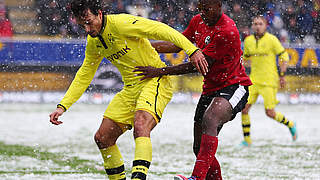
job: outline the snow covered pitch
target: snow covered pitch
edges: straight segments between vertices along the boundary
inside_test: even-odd
[[[58,180],[81,179],[85,180],[105,178],[102,163],[102,159],[93,139],[93,135],[100,124],[106,105],[75,104],[61,119],[64,123],[57,127],[49,123],[49,115],[54,108],[56,104],[9,104],[1,103],[0,108],[0,179],[11,180],[43,179]],[[292,142],[288,128],[265,116],[263,105],[255,105],[250,113],[252,129],[251,134],[254,145],[249,148],[242,148],[238,146],[242,139],[242,132],[240,118],[240,113],[233,121],[226,124],[219,135],[219,147],[216,155],[221,164],[224,179],[232,180],[247,179],[320,179],[320,105],[313,105],[279,105],[276,109],[283,113],[289,118],[297,122],[298,138],[297,142]],[[171,179],[177,173],[187,175],[191,173],[195,158],[192,151],[192,136],[193,116],[196,104],[169,104],[160,123],[152,132],[153,154],[153,160],[149,171],[148,180]],[[134,151],[133,131],[129,131],[119,139],[119,147],[125,161],[128,179],[130,179],[132,162]]]

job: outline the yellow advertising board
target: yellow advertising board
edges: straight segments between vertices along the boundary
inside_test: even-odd
[[[35,72],[0,72],[0,91],[63,91],[67,89],[72,81],[73,75],[69,74],[61,73],[36,72]]]

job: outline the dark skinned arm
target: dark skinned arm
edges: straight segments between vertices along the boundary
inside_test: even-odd
[[[151,66],[139,66],[135,67],[136,69],[132,72],[141,72],[136,74],[138,75],[136,76],[144,76],[140,79],[143,80],[148,78],[161,77],[159,76],[170,75],[180,75],[185,74],[194,73],[198,72],[196,68],[193,66],[191,62],[186,62],[188,63],[185,63],[177,65],[164,67],[160,68],[156,68]],[[206,55],[205,56],[207,61],[209,65],[209,69],[211,67],[214,61],[213,59]]]
[[[151,42],[151,45],[155,48],[158,53],[177,53],[181,51],[182,49],[174,44],[170,42],[162,41],[154,41],[156,42]],[[201,59],[200,57],[203,57],[204,60],[205,58],[204,54],[200,51],[195,51],[189,58],[195,68],[204,75],[208,72],[208,68],[209,64],[205,60],[201,61],[198,61],[199,57]]]
[[[174,44],[170,42],[162,41],[154,41],[156,42],[151,42],[151,45],[155,48],[158,53],[177,53],[181,51],[182,49],[178,47]]]

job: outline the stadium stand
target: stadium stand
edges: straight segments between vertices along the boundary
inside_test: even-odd
[[[268,31],[276,35],[284,43],[311,43],[320,43],[320,22],[319,18],[320,10],[320,0],[308,1],[310,0],[271,0],[267,1],[263,0],[258,0],[254,1],[246,0],[241,1],[237,0],[232,0],[224,2],[224,12],[235,20],[239,28],[242,40],[250,33],[250,25],[251,17],[257,14],[263,14],[267,19],[269,24]],[[79,37],[84,38],[84,32],[79,30],[74,19],[70,17],[67,0],[0,0],[4,1],[9,11],[9,19],[11,20],[15,34],[31,34],[74,38]],[[148,1],[138,0],[102,0],[104,10],[108,13],[129,13],[142,16],[164,22],[182,32],[186,27],[190,19],[195,13],[197,0],[174,0],[168,1],[152,0]]]
[[[36,9],[34,7],[35,0],[5,0],[5,3],[9,11],[9,18],[12,22],[13,28],[15,34],[39,34],[41,31],[41,27],[38,22],[36,17],[37,17]]]

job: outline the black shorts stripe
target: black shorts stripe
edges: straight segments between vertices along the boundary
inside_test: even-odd
[[[158,83],[156,90],[155,103],[155,107],[154,105],[155,109],[155,114],[159,121],[160,123],[161,117],[158,115],[157,110],[157,101],[159,93],[160,80],[161,78],[160,76],[157,81]]]
[[[119,174],[123,172],[124,172],[125,169],[123,164],[122,166],[120,166],[116,168],[105,169],[106,173],[109,175]]]
[[[133,166],[146,166],[144,167],[149,168],[151,163],[149,161],[143,160],[134,160],[133,162]]]
[[[251,125],[249,124],[244,125],[243,123],[242,127],[245,128],[250,128]]]
[[[146,174],[145,174],[141,172],[133,172],[132,174],[132,178],[131,179],[137,178],[136,179],[146,180]]]
[[[250,136],[250,133],[243,133],[245,137],[246,136]]]

